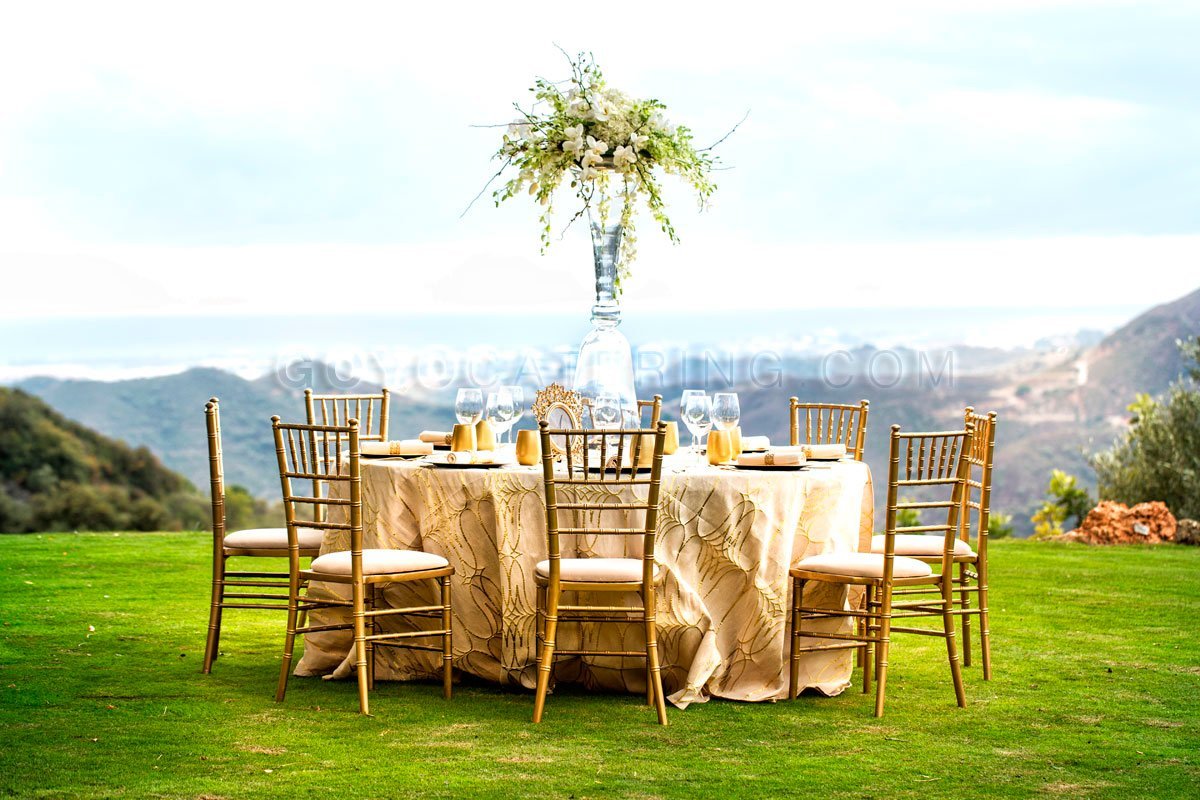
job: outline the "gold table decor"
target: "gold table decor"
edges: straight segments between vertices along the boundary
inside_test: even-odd
[[[532,411],[536,421],[540,422],[545,421],[554,429],[579,428],[583,419],[584,401],[581,395],[556,383],[552,383],[536,393],[532,406]],[[561,444],[561,437],[552,437],[551,442],[556,458],[560,458],[566,453]]]
[[[789,568],[810,555],[869,550],[873,527],[872,486],[868,466],[851,460],[833,463],[829,469],[780,472],[734,470],[698,464],[682,454],[664,460],[655,559],[665,574],[656,602],[665,692],[679,708],[714,696],[743,701],[782,700],[788,691]],[[435,470],[408,461],[371,461],[361,465],[365,547],[418,548],[445,556],[453,566],[454,660],[456,668],[497,684],[534,690],[536,680],[535,565],[547,557],[546,515],[541,473],[526,467],[489,470]],[[565,658],[555,666],[555,679],[604,690],[645,693],[646,664],[614,657]],[[311,633],[297,674],[353,675],[346,657],[353,644],[344,632]],[[851,684],[852,653],[806,653],[801,662],[799,685],[836,695]],[[602,624],[562,633],[561,648],[623,650],[642,630]],[[384,680],[438,676],[437,659],[424,653],[388,652],[380,656],[377,675]],[[620,537],[574,535],[563,540],[563,557],[638,557]],[[628,513],[618,507],[645,497],[645,485],[598,491],[592,499],[615,505],[602,513],[604,526],[623,524]],[[387,588],[385,602],[397,606],[421,604],[406,586]],[[820,603],[847,602],[837,589],[815,590]],[[343,548],[340,532],[329,533],[323,551]],[[336,621],[339,610],[318,613],[314,623]],[[849,622],[835,621],[828,631],[852,633]],[[317,583],[311,592],[339,591],[338,587]],[[860,592],[855,588],[848,600],[856,608]]]

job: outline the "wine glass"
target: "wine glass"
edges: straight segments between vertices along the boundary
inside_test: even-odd
[[[486,407],[485,416],[500,438],[516,421],[517,414],[512,394],[503,388],[497,391],[489,392]]]
[[[718,430],[727,431],[731,430],[739,424],[740,418],[740,407],[737,393],[716,393],[713,398],[712,413],[712,420],[714,425]]]
[[[524,414],[524,397],[523,388],[518,385],[507,385],[500,388],[508,391],[512,397],[515,413],[509,433],[510,442],[512,438],[511,428],[515,427]]]
[[[593,420],[597,428],[606,429],[614,429],[621,427],[622,414],[621,401],[619,395],[612,393],[600,393],[594,398],[592,412]]]
[[[683,406],[682,419],[693,436],[693,450],[698,461],[700,454],[700,435],[707,435],[713,426],[712,413],[712,399],[704,393],[690,395]]]
[[[689,397],[696,395],[703,395],[707,393],[702,389],[689,389],[682,392],[680,403],[680,413],[681,419]]]
[[[477,388],[460,388],[457,393],[455,404],[455,413],[459,424],[475,424],[481,419],[484,408],[482,390]]]

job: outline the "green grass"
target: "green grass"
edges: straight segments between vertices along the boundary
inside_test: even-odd
[[[1200,795],[1200,646],[1194,629],[1200,618],[1200,548],[1103,548],[1002,541],[993,550],[995,680],[983,683],[978,665],[966,670],[969,708],[956,710],[941,642],[907,635],[893,647],[887,717],[875,721],[870,700],[853,689],[838,698],[804,697],[793,703],[747,704],[717,701],[670,713],[671,727],[661,729],[637,696],[588,695],[565,687],[550,699],[544,724],[531,725],[532,695],[479,684],[461,686],[447,703],[434,683],[382,683],[372,696],[373,718],[357,715],[354,683],[294,679],[285,705],[272,700],[283,620],[261,612],[229,612],[221,659],[210,677],[199,674],[206,614],[209,541],[201,534],[68,534],[0,538],[0,795],[39,797],[356,797],[371,796],[494,797],[763,797],[793,795],[832,797],[1179,797]]]

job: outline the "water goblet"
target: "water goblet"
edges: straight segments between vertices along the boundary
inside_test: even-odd
[[[489,392],[487,402],[485,416],[500,437],[515,423],[517,414],[514,401],[512,396],[505,388],[497,391]]]
[[[717,393],[713,396],[712,415],[713,424],[718,430],[730,431],[740,423],[740,407],[737,393],[729,393]]]
[[[459,423],[473,425],[481,419],[484,408],[482,390],[477,388],[460,388],[457,393],[455,404],[455,413]]]
[[[693,436],[693,450],[696,462],[700,461],[700,435],[707,435],[712,428],[712,399],[705,394],[693,394],[688,397],[683,409],[682,418],[686,426]]]
[[[511,428],[516,426],[523,416],[525,410],[524,403],[524,395],[523,388],[518,385],[506,385],[501,388],[508,391],[512,395],[515,411],[515,415],[510,426],[509,435],[510,442],[513,436],[511,432]]]

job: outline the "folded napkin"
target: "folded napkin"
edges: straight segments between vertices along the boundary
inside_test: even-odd
[[[433,452],[433,444],[416,439],[380,442],[373,441],[363,442],[359,445],[361,454],[371,456],[410,456],[427,455]]]
[[[806,460],[804,454],[797,448],[778,448],[764,453],[743,453],[737,460],[737,465],[748,466],[802,466]]]
[[[514,451],[508,450],[486,451],[455,450],[444,454],[444,463],[461,465],[478,464],[500,464],[515,463]]]
[[[846,453],[846,448],[844,444],[838,443],[831,444],[809,444],[803,446],[807,458],[816,460],[837,459],[845,457]]]
[[[420,441],[430,443],[436,445],[447,445],[451,443],[452,433],[443,431],[422,431],[419,435]]]
[[[770,441],[768,436],[742,436],[741,441],[741,446],[743,451],[767,450],[770,446]]]

